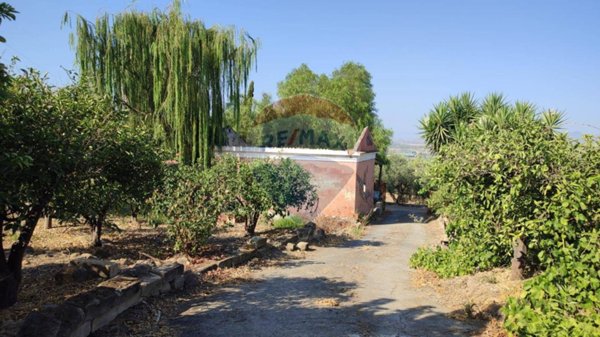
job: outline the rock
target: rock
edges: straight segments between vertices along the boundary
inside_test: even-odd
[[[307,228],[311,230],[312,231],[316,230],[317,227],[315,223],[311,221],[309,222],[307,222],[304,226],[304,228]]]
[[[132,264],[132,261],[130,259],[126,258],[119,258],[121,259],[113,260],[111,261],[118,264],[121,266],[127,266]]]
[[[261,237],[257,236],[255,236],[248,240],[248,244],[252,246],[255,249],[259,249],[266,246],[267,245],[267,241],[266,238]]]
[[[120,274],[122,275],[132,277],[140,277],[146,275],[148,275],[152,270],[153,266],[149,264],[141,263],[139,263],[125,270]]]
[[[181,275],[171,282],[171,288],[174,290],[180,290],[184,288],[185,280],[185,279],[184,275]]]
[[[290,242],[288,244],[287,242],[286,249],[288,251],[294,251],[296,247],[296,245],[294,243]]]
[[[98,274],[86,268],[81,267],[73,265],[69,265],[64,269],[56,273],[54,277],[56,284],[64,284],[70,282],[82,282],[93,279],[97,278]]]
[[[89,270],[95,273],[99,276],[106,279],[114,277],[120,272],[120,268],[118,264],[113,262],[99,259],[89,258],[78,258],[70,262],[71,265]]]
[[[312,230],[313,229],[304,227],[304,228],[297,229],[296,232],[299,241],[306,241],[310,240],[312,234]]]
[[[140,285],[142,289],[142,297],[156,296],[159,295],[161,290],[163,286],[163,280],[161,276],[154,274],[149,274],[139,277],[139,279],[141,281]]]
[[[326,235],[324,230],[320,228],[317,228],[314,232],[312,238],[314,240],[318,242],[324,239]]]
[[[200,280],[198,276],[194,273],[187,271],[189,272],[184,273],[184,288],[187,289],[192,289],[200,285]]]
[[[309,243],[304,241],[296,243],[296,247],[301,251],[307,251],[309,247]]]
[[[152,273],[154,273],[160,275],[164,280],[166,283],[173,281],[178,275],[182,275],[184,270],[184,266],[178,263],[174,263],[172,264],[164,265],[156,267],[152,269]]]
[[[28,315],[25,319],[23,324],[21,328],[17,334],[18,337],[56,337],[60,328],[61,322],[56,318],[52,315],[47,312],[38,312],[34,311]]]

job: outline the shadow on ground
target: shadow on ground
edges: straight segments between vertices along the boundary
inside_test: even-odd
[[[184,303],[178,311],[180,315],[171,321],[183,337],[202,336],[383,336],[465,336],[476,334],[483,327],[467,326],[453,320],[427,306],[420,306],[401,310],[393,309],[395,300],[391,298],[383,298],[363,303],[352,302],[352,296],[357,284],[339,281],[321,277],[313,278],[300,277],[292,278],[273,277],[260,281],[227,286],[212,294]]]

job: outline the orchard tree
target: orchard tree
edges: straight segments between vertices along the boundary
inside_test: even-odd
[[[70,220],[81,218],[91,227],[91,245],[97,247],[102,245],[101,236],[103,227],[107,222],[107,216],[111,213],[143,204],[150,196],[160,181],[162,171],[162,163],[149,134],[140,129],[134,129],[125,123],[125,115],[116,113],[111,116],[105,116],[106,123],[97,127],[97,139],[84,159],[73,186],[68,186],[66,191],[57,198],[58,217]],[[132,213],[138,211],[131,208]]]
[[[257,223],[261,215],[266,215],[269,210],[273,214],[286,215],[289,208],[303,209],[309,209],[315,205],[317,199],[316,188],[311,183],[311,175],[299,165],[287,157],[278,162],[264,161],[257,161],[250,164],[247,171],[241,172],[239,179],[242,184],[248,184],[246,188],[240,189],[237,200],[240,201],[240,208],[247,217],[245,228],[248,236],[254,235]]]
[[[71,86],[58,90],[52,89],[36,71],[27,71],[23,75],[12,78],[6,97],[0,105],[0,188],[0,235],[3,239],[7,232],[18,234],[7,256],[0,241],[0,307],[4,308],[15,303],[18,289],[21,279],[22,260],[38,221],[47,210],[49,204],[61,189],[66,193],[66,186],[74,186],[84,158],[90,151],[90,146],[96,142],[96,125],[101,124],[101,119],[105,112],[102,107],[106,106],[102,99],[79,86]]]
[[[137,125],[146,124],[152,129],[155,138],[161,140],[167,149],[185,164],[199,163],[204,167],[209,166],[214,146],[223,144],[224,112],[224,101],[228,99],[232,102],[234,118],[239,119],[243,88],[247,83],[249,72],[255,63],[258,42],[243,31],[216,26],[208,28],[200,21],[187,19],[182,15],[179,0],[175,0],[169,12],[154,11],[150,13],[131,11],[112,16],[102,15],[93,24],[81,16],[77,17],[73,43],[76,53],[76,60],[82,75],[93,79],[97,90],[108,95],[131,111]]]

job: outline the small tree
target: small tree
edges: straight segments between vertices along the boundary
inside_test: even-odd
[[[212,233],[216,225],[219,216],[231,202],[232,195],[229,191],[231,176],[231,170],[223,170],[224,166],[219,161],[211,169],[203,169],[199,166],[179,165],[172,165],[166,169],[166,174],[161,186],[155,193],[151,200],[152,210],[155,216],[165,217],[169,225],[169,233],[175,244],[175,250],[184,252],[188,254],[196,254]]]
[[[308,209],[314,205],[317,199],[316,189],[310,182],[311,175],[296,163],[289,159],[284,159],[278,162],[264,161],[258,161],[248,164],[240,162],[239,168],[238,182],[240,187],[237,191],[236,198],[238,202],[237,213],[246,216],[245,228],[248,236],[253,235],[260,216],[270,211],[276,214],[284,215],[291,207],[299,210],[304,207]]]
[[[98,116],[99,99],[78,87],[68,87],[54,91],[36,71],[27,71],[24,75],[12,78],[7,95],[0,105],[0,188],[0,236],[4,238],[4,231],[18,233],[18,238],[12,245],[7,257],[0,239],[0,308],[5,308],[15,303],[22,273],[21,268],[25,250],[29,243],[39,219],[43,216],[49,203],[54,197],[59,189],[72,185],[89,146],[93,141],[95,132],[90,121]]]
[[[98,138],[92,150],[82,163],[82,168],[73,186],[68,186],[67,191],[58,198],[59,217],[70,219],[82,217],[91,228],[91,246],[102,246],[101,237],[103,225],[107,223],[107,217],[110,213],[129,207],[133,204],[142,204],[152,193],[160,180],[162,165],[160,158],[155,149],[151,137],[143,131],[134,130],[125,123],[123,116],[115,112],[109,120],[97,129]]]

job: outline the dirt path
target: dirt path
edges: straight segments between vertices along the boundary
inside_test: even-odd
[[[278,266],[261,270],[256,274],[256,281],[225,287],[216,293],[189,303],[174,322],[182,331],[182,336],[188,337],[195,336],[464,336],[474,332],[475,328],[448,318],[444,315],[445,309],[440,307],[430,295],[411,286],[411,271],[408,266],[410,255],[420,246],[436,239],[420,224],[411,222],[410,214],[423,217],[423,208],[389,207],[390,212],[381,223],[369,226],[364,239],[352,241],[340,247],[319,248],[307,254],[305,259],[287,261]]]

